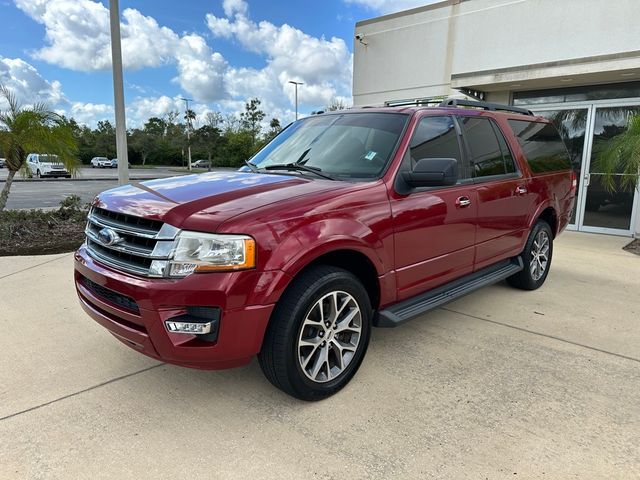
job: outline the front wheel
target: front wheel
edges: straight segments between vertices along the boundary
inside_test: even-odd
[[[334,394],[345,386],[356,373],[365,355],[370,337],[372,311],[369,296],[359,280],[350,272],[332,266],[316,266],[306,271],[296,278],[277,304],[265,336],[262,349],[258,356],[260,365],[267,379],[274,385],[290,395],[303,400],[319,400]]]
[[[550,269],[553,250],[553,237],[551,228],[547,222],[543,220],[538,220],[532,229],[524,249],[521,255],[524,263],[524,268],[516,274],[507,278],[507,282],[512,286],[520,289],[529,290],[534,290],[540,287],[545,281]]]
[[[36,178],[41,178],[41,173],[39,169],[38,169],[36,173]]]

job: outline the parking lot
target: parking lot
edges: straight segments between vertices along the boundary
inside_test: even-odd
[[[24,209],[57,207],[60,201],[70,195],[75,194],[80,196],[84,202],[89,202],[99,193],[105,190],[116,187],[118,175],[117,169],[102,169],[82,168],[73,179],[58,178],[32,179],[26,180],[17,175],[12,187],[7,204],[7,209]],[[186,169],[159,167],[147,169],[130,169],[130,181],[139,181],[187,174]],[[0,169],[0,189],[6,178],[8,169]]]
[[[244,368],[217,372],[197,371],[158,363],[124,347],[84,314],[78,304],[72,283],[72,255],[1,258],[0,361],[0,479],[116,478],[241,478],[375,478],[499,479],[504,478],[640,478],[640,328],[640,258],[621,249],[630,239],[568,232],[558,238],[552,271],[544,287],[534,292],[517,291],[502,283],[480,291],[396,329],[374,329],[371,346],[358,375],[340,394],[319,403],[305,403],[289,398],[266,382],[256,362]]]

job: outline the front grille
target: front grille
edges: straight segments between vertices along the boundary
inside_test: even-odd
[[[171,244],[179,232],[177,228],[159,221],[112,211],[93,206],[88,215],[88,221],[85,232],[87,237],[86,243],[88,254],[97,261],[115,269],[141,276],[149,276],[151,264],[155,260],[166,260],[169,249],[167,243]],[[106,241],[100,234],[102,230],[110,234],[113,238]]]
[[[81,282],[87,289],[97,297],[103,300],[106,300],[114,304],[139,315],[139,308],[136,302],[131,298],[104,287],[96,283],[85,277],[81,277]]]

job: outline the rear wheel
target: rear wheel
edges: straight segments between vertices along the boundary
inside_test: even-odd
[[[514,287],[526,290],[533,290],[539,288],[545,281],[550,269],[553,249],[553,237],[551,228],[547,222],[543,220],[538,220],[531,231],[527,242],[521,255],[524,263],[523,270],[512,276],[507,278],[507,282]]]
[[[260,365],[267,379],[275,386],[287,393],[302,400],[319,400],[334,394],[346,385],[355,374],[363,359],[369,342],[372,311],[368,294],[358,279],[351,273],[335,267],[317,265],[299,276],[278,302],[266,333],[262,349],[258,356]]]

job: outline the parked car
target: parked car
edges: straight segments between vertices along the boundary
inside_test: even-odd
[[[319,400],[337,392],[353,377],[364,358],[372,327],[394,327],[479,288],[504,279],[512,286],[529,291],[541,287],[550,271],[554,238],[567,226],[575,199],[576,178],[570,167],[568,153],[555,127],[548,120],[521,109],[478,102],[449,101],[438,108],[411,106],[352,110],[311,116],[293,123],[253,157],[241,171],[153,180],[104,192],[94,199],[88,218],[86,243],[75,253],[75,280],[80,302],[87,313],[129,347],[161,361],[200,369],[218,369],[247,364],[255,354],[269,382],[291,395],[306,400]]]
[[[6,160],[4,158],[0,158],[0,168],[4,168],[6,165]]]
[[[210,163],[208,160],[204,159],[200,159],[193,162],[192,163],[192,168],[209,168],[210,164]]]
[[[118,166],[118,160],[119,159],[115,158],[111,160],[112,164],[111,166],[114,168],[117,168]],[[128,167],[130,168],[131,166],[130,162],[128,162]]]
[[[113,164],[113,160],[110,160],[106,157],[93,157],[90,162],[91,168],[110,168],[114,166]]]
[[[34,176],[38,178],[47,177],[60,177],[71,178],[71,174],[67,170],[65,166],[59,161],[59,157],[57,155],[49,154],[44,154],[32,153],[27,156],[27,170],[30,178]]]

